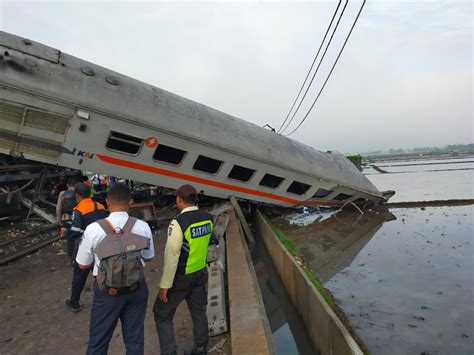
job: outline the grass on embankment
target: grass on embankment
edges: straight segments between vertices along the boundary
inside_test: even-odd
[[[326,290],[311,271],[308,266],[306,266],[303,260],[300,252],[296,246],[293,240],[287,237],[283,231],[276,227],[267,220],[267,221],[278,238],[292,256],[298,259],[302,262],[302,268],[312,283],[324,299],[328,305],[332,308],[337,304],[331,293]]]

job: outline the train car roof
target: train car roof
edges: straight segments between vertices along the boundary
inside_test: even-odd
[[[360,190],[379,195],[379,191],[368,179],[363,176],[353,164],[340,154],[325,153],[269,130],[156,87],[83,60],[42,44],[0,31],[0,46],[16,50],[33,57],[29,60],[11,55],[0,62],[0,67],[3,73],[1,82],[17,87],[21,83],[21,88],[88,109],[150,127],[225,150],[308,175],[331,181]]]

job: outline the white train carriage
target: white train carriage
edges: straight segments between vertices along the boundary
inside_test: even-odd
[[[353,164],[340,154],[324,153],[255,125],[168,92],[66,54],[47,46],[0,31],[0,153],[21,156],[29,159],[86,171],[94,171],[175,189],[184,183],[191,183],[207,195],[223,198],[233,195],[240,198],[283,206],[308,205],[340,205],[349,201],[371,200],[377,203],[387,199]]]

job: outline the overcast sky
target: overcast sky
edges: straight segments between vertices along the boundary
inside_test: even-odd
[[[289,2],[89,2],[8,1],[0,0],[0,29],[29,38],[254,123],[279,127],[286,115],[304,79],[337,4],[337,1]],[[318,149],[356,152],[403,147],[430,146],[473,142],[473,47],[473,10],[471,1],[374,1],[369,0],[333,74],[314,109],[304,124],[292,137]],[[361,1],[350,1],[325,61],[300,111],[304,114],[318,91],[355,17]]]

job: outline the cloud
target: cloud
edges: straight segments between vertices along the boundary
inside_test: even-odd
[[[263,126],[267,123],[278,127],[286,115],[316,52],[336,5],[332,2],[273,3],[267,2],[236,3],[158,2],[49,2],[1,1],[0,6],[0,27],[4,30],[42,42],[74,55]],[[366,6],[343,55],[319,101],[305,124],[293,137],[320,150],[355,151],[472,142],[472,2],[417,2],[369,1]],[[300,113],[304,114],[319,88],[358,10],[359,3],[351,1],[334,43]]]

